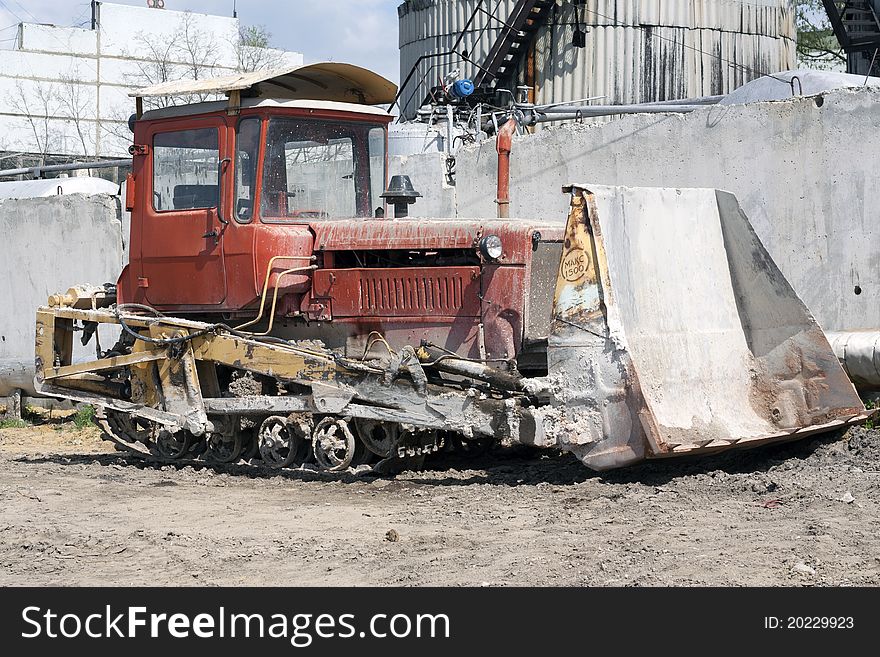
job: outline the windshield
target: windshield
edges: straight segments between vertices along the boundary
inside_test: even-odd
[[[385,173],[385,134],[384,127],[360,123],[279,118],[272,118],[268,124],[260,206],[262,218],[267,221],[298,221],[319,218],[349,218],[374,216],[377,208],[381,208]]]

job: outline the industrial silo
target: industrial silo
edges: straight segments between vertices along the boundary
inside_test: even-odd
[[[603,104],[628,104],[724,94],[756,77],[795,67],[795,13],[791,0],[406,0],[399,7],[401,63],[401,81],[405,81],[416,64],[416,72],[402,90],[401,103],[406,117],[412,117],[430,89],[449,71],[459,68],[461,75],[512,90],[518,86],[528,86],[532,101],[539,104],[560,103],[601,96]],[[455,54],[435,56],[453,49]]]

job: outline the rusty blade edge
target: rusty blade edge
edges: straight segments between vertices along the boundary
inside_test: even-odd
[[[759,447],[763,444],[776,444],[794,441],[812,435],[827,432],[845,426],[855,425],[869,419],[876,414],[876,409],[850,417],[846,420],[840,419],[831,422],[765,436],[760,436],[723,441],[727,444],[720,445],[715,441],[702,446],[698,445],[670,445],[670,451],[663,453],[646,455],[646,460],[656,460],[679,456],[686,454],[706,454],[717,453],[731,449]]]

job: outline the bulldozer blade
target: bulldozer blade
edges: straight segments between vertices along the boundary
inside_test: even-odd
[[[548,376],[542,384],[551,404],[534,410],[534,444],[570,450],[592,469],[605,470],[648,459],[780,442],[857,423],[870,417],[816,321],[773,261],[731,193],[709,189],[571,187],[572,203],[554,300],[553,321],[548,344]]]

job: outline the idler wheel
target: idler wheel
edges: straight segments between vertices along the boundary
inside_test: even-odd
[[[400,434],[399,425],[391,423],[359,418],[355,418],[354,425],[357,435],[369,451],[381,457],[386,458],[396,453]]]

